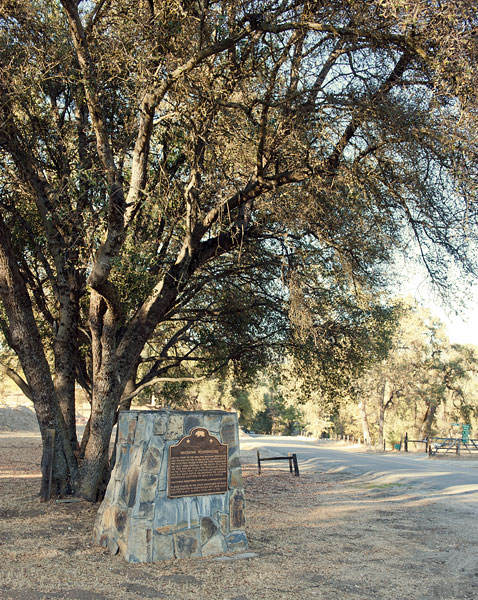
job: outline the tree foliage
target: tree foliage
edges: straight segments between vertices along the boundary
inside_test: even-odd
[[[368,289],[386,280],[386,268],[395,248],[405,248],[413,237],[432,277],[444,287],[448,262],[455,258],[467,273],[475,273],[476,209],[476,137],[477,43],[475,10],[467,0],[446,3],[392,0],[361,1],[193,0],[2,1],[0,15],[0,187],[0,294],[3,306],[1,325],[8,344],[18,355],[43,433],[49,427],[56,428],[55,488],[95,499],[107,461],[109,438],[118,407],[146,384],[184,366],[189,360],[207,358],[215,369],[230,355],[238,358],[254,351],[262,361],[266,347],[299,338],[317,352],[340,330],[361,321]],[[93,402],[89,434],[78,461],[75,428],[75,381],[85,387]],[[346,306],[348,319],[338,310],[331,324],[330,306]],[[302,320],[293,321],[301,304]]]
[[[404,303],[404,308],[387,357],[378,361],[357,380],[356,393],[361,402],[360,409],[365,417],[364,422],[369,428],[368,432],[364,427],[360,433],[366,439],[372,437],[381,448],[383,442],[398,443],[408,431],[410,439],[422,439],[434,434],[449,435],[453,422],[467,423],[474,422],[478,413],[478,396],[476,392],[478,357],[475,347],[449,343],[443,324],[428,311],[413,304]],[[360,432],[360,411],[355,410],[355,436]]]

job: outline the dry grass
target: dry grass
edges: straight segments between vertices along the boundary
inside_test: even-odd
[[[91,533],[97,507],[84,502],[60,503],[40,503],[38,498],[39,482],[40,443],[38,435],[5,433],[0,436],[0,598],[22,600],[61,598],[76,600],[112,600],[156,598],[230,600],[262,600],[318,598],[352,600],[388,599],[447,600],[478,598],[477,527],[475,507],[467,504],[451,506],[431,496],[417,495],[414,490],[397,486],[375,487],[363,480],[336,473],[314,473],[295,478],[282,466],[267,466],[259,477],[253,464],[244,464],[250,550],[257,556],[238,560],[191,559],[150,564],[132,565],[91,544]]]

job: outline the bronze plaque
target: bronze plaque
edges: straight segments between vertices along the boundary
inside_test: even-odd
[[[178,497],[227,493],[228,489],[228,444],[223,444],[206,429],[198,427],[191,430],[190,434],[184,438],[177,444],[169,448],[169,463],[168,496],[172,498]]]

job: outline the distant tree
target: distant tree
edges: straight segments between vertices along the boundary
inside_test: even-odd
[[[451,403],[454,407],[446,423],[442,421],[441,428],[449,431],[452,420],[465,418],[478,409],[478,396],[467,393],[466,384],[477,368],[477,357],[472,349],[450,344],[444,330],[443,324],[426,309],[410,304],[403,312],[387,357],[373,365],[359,380],[357,388],[360,398],[362,414],[375,432],[377,444],[381,447],[385,439],[385,425],[399,437],[408,431],[420,439],[431,435],[436,427],[439,408]]]
[[[455,258],[469,274],[476,270],[468,251],[476,242],[476,126],[477,60],[476,11],[467,0],[444,3],[339,0],[328,1],[182,0],[129,1],[0,0],[0,296],[3,306],[0,322],[7,343],[17,354],[43,437],[48,427],[56,430],[53,490],[95,500],[107,466],[110,435],[120,404],[144,385],[186,363],[195,344],[222,345],[222,332],[240,330],[242,313],[235,311],[234,328],[223,317],[214,331],[207,310],[220,305],[221,281],[250,292],[250,305],[264,314],[244,311],[250,340],[275,338],[274,305],[313,297],[314,318],[302,324],[316,340],[326,339],[333,327],[324,311],[344,292],[347,301],[360,304],[361,291],[386,279],[386,263],[414,237],[431,276],[445,287],[447,262]],[[89,436],[78,460],[75,426],[75,381],[87,389],[92,405]],[[252,272],[249,288],[242,282]],[[154,351],[144,351],[154,338]]]
[[[264,408],[255,414],[250,422],[250,428],[257,433],[277,435],[291,435],[295,433],[303,427],[303,416],[300,407],[296,406],[287,402],[281,395],[277,388],[269,388],[263,397]]]
[[[460,422],[474,425],[475,435],[478,429],[478,346],[472,345],[453,344],[449,352],[448,367],[446,375],[447,396],[442,418],[443,427],[450,428],[450,422]]]

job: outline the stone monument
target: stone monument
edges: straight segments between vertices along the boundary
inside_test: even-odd
[[[113,553],[119,552],[129,562],[150,562],[173,558],[198,557],[245,550],[247,546],[244,497],[240,460],[237,415],[222,411],[176,411],[164,409],[151,411],[127,411],[120,413],[116,451],[116,461],[104,499],[97,516],[94,529],[95,542],[106,547]]]

